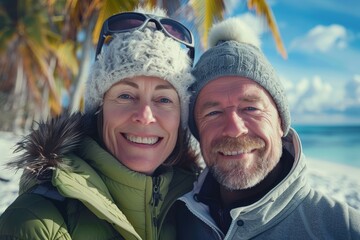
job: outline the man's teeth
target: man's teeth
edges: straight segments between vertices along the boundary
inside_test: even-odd
[[[158,137],[142,137],[136,136],[126,135],[127,140],[131,141],[131,142],[143,144],[147,144],[151,145],[157,143],[159,139]]]
[[[243,151],[228,151],[222,152],[223,155],[228,156],[233,156],[243,154],[248,153],[251,151],[247,151],[241,150]]]

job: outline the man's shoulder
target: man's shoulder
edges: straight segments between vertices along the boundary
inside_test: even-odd
[[[311,190],[309,194],[300,205],[300,210],[298,210],[304,219],[308,220],[315,223],[331,228],[341,232],[341,230],[356,231],[360,235],[360,210],[356,209],[349,205],[345,202],[340,201],[332,197],[315,190]]]
[[[308,208],[313,209],[317,209],[317,211],[326,211],[330,209],[332,214],[333,213],[341,213],[350,211],[354,211],[359,213],[360,215],[360,210],[356,209],[345,202],[337,199],[322,192],[314,189],[311,189],[308,195],[304,200],[303,204],[307,206]]]

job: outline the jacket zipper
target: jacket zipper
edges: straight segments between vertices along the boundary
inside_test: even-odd
[[[202,216],[202,214],[195,209],[197,208],[193,208],[192,205],[189,200],[185,197],[179,200],[184,202],[191,213],[199,218],[202,222],[213,230],[213,232],[215,232],[218,237],[219,240],[223,239],[225,237],[222,234],[221,230],[216,227],[211,223],[209,221],[206,217]]]
[[[152,218],[154,229],[154,235],[156,239],[158,236],[158,229],[159,225],[158,220],[158,215],[157,211],[156,211],[160,201],[163,200],[160,191],[160,186],[161,178],[159,177],[153,177],[153,182],[152,201]]]

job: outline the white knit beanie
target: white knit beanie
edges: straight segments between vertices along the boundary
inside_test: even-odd
[[[138,76],[147,76],[158,77],[171,83],[178,93],[181,106],[181,120],[183,129],[187,127],[189,95],[187,88],[194,82],[194,78],[191,73],[191,60],[187,53],[186,48],[182,48],[181,44],[174,40],[164,35],[161,31],[145,28],[144,30],[115,34],[108,47],[104,48],[92,67],[86,86],[85,93],[85,112],[90,113],[95,113],[102,104],[104,95],[112,86],[123,79]]]

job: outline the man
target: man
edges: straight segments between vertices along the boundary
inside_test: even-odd
[[[256,45],[257,41],[251,41],[252,34],[243,23],[236,19],[230,19],[214,26],[209,35],[211,48],[202,55],[193,70],[196,81],[191,87],[192,95],[190,106],[189,126],[193,134],[199,141],[203,157],[207,167],[201,174],[192,191],[181,198],[177,206],[177,239],[360,239],[360,215],[359,211],[325,196],[310,188],[306,180],[306,167],[299,136],[290,126],[290,114],[283,86],[273,68]]]

